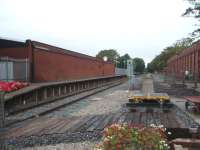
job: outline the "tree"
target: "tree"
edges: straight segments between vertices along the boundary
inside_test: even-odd
[[[128,55],[130,54],[126,54],[124,55],[120,57],[119,56],[117,67],[120,68],[127,68],[127,60],[131,59],[132,58]]]
[[[153,69],[153,67],[151,63],[148,63],[147,66],[147,72],[153,73],[151,72],[155,71]]]
[[[186,0],[191,4],[189,8],[188,7],[182,15],[183,16],[189,17],[193,17],[199,20],[200,22],[200,1],[198,0]],[[192,38],[197,39],[199,39],[200,37],[200,29],[198,28],[195,30],[190,34]]]
[[[167,47],[158,55],[150,62],[147,66],[148,71],[152,72],[155,71],[160,71],[164,69],[165,66],[166,68],[167,62],[172,56],[177,55],[183,51],[185,49],[191,46],[193,41],[193,39],[191,38],[184,38],[182,39],[177,41],[173,44],[171,46]]]
[[[134,58],[133,61],[134,68],[134,72],[139,72],[140,73],[144,72],[145,68],[145,63],[143,59],[141,58]]]
[[[116,63],[116,61],[119,57],[119,56],[118,52],[114,49],[109,49],[107,50],[102,50],[95,56],[98,58],[102,59],[106,56],[109,62]]]
[[[190,7],[186,9],[186,10],[183,14],[183,16],[189,16],[197,18],[200,18],[200,1],[198,0],[186,0],[192,5]]]

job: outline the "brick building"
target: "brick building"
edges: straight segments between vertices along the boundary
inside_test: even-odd
[[[64,49],[36,41],[26,40],[26,42],[21,42],[3,39],[0,39],[0,57],[8,57],[16,59],[22,59],[29,58],[30,78],[30,82],[46,82],[66,80],[74,79],[78,79],[94,77],[114,75],[115,69],[114,64],[100,60],[100,59],[79,53]]]
[[[183,78],[185,71],[188,71],[190,75],[191,75],[193,79],[200,79],[200,42],[196,42],[190,47],[184,50],[183,51],[183,52],[178,55],[176,55],[170,58],[167,63],[167,68],[166,66],[165,70],[168,75],[174,75],[176,78],[181,79]]]

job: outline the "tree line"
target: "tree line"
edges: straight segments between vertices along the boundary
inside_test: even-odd
[[[163,50],[162,50],[160,54],[155,57],[151,62],[147,64],[147,70],[148,72],[161,71],[167,66],[167,62],[172,56],[180,54],[183,50],[191,46],[193,42],[193,39],[191,38],[184,38],[182,39],[177,41],[173,44],[171,46],[167,47]]]
[[[105,56],[106,57],[108,62],[110,62],[114,63],[117,68],[125,68],[123,69],[127,68],[127,62],[128,60],[132,60],[133,62],[133,66],[134,72],[143,73],[145,70],[145,63],[143,59],[141,58],[135,57],[137,58],[131,58],[129,54],[125,54],[121,56],[119,54],[117,51],[118,50],[112,49],[108,49],[106,50],[102,50],[95,56],[98,58],[104,60]]]
[[[195,42],[199,42],[200,34],[200,29],[197,25],[197,29],[195,29],[192,33],[191,32],[187,38],[184,38],[175,42],[175,43],[170,46],[169,46],[162,50],[160,54],[155,57],[151,62],[147,64],[147,70],[150,72],[158,71],[162,71],[167,64],[167,62],[172,56],[180,54],[183,50],[189,47]],[[193,17],[200,21],[200,1],[198,0],[185,0],[190,3],[190,6],[183,12],[182,16],[185,17]]]

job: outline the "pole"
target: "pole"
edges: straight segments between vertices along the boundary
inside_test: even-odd
[[[6,81],[8,81],[8,57],[6,57]]]
[[[185,72],[183,70],[182,77],[183,86],[185,86]]]
[[[4,92],[0,91],[0,150],[5,150],[6,149],[4,139],[4,129],[5,121],[4,106]]]
[[[197,88],[198,87],[197,82],[198,84],[197,73],[195,73],[194,78],[195,82],[194,80],[194,88]]]
[[[26,80],[25,78],[26,82],[28,82],[28,59],[26,57],[25,62],[26,69],[25,67],[26,74],[26,78],[25,76]]]

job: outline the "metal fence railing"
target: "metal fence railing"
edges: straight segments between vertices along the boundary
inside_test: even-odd
[[[29,80],[30,71],[29,70],[29,60],[27,59],[15,59],[7,57],[0,57],[0,80],[3,81],[24,81],[28,82]]]
[[[127,73],[127,69],[121,68],[115,68],[115,75],[126,75]]]

